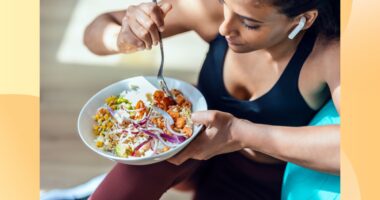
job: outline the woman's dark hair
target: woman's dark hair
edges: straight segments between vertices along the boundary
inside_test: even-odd
[[[270,0],[271,4],[279,8],[281,12],[290,17],[294,17],[298,15],[307,11],[315,9],[318,10],[318,16],[312,27],[317,33],[324,35],[328,39],[340,39],[340,0]]]

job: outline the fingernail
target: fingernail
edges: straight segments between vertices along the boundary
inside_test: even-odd
[[[164,27],[159,27],[159,31],[162,32],[164,31]]]

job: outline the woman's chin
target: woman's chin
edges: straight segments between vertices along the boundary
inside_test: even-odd
[[[228,45],[231,50],[236,53],[246,53],[254,51],[254,50],[251,49],[244,45],[239,45],[231,44],[229,43]]]

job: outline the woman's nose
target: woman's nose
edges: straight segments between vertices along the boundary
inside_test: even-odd
[[[231,15],[231,14],[224,12],[225,18],[224,16],[224,20],[220,26],[219,29],[220,34],[224,36],[233,36],[237,34],[237,31],[234,25],[233,18]]]

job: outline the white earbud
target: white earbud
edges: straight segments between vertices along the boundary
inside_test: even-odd
[[[300,21],[299,23],[294,29],[288,36],[289,39],[293,40],[300,32],[304,27],[306,23],[306,17],[302,16]]]

